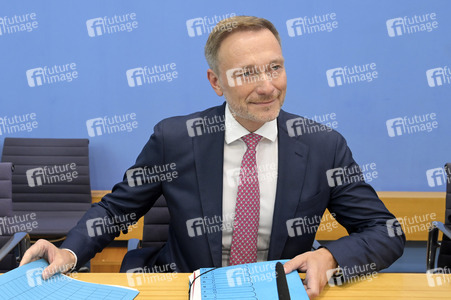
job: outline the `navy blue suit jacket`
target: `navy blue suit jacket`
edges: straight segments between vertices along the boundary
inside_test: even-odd
[[[124,181],[115,185],[111,193],[105,196],[100,203],[94,205],[70,232],[62,246],[73,250],[78,256],[77,268],[84,264],[113,240],[118,232],[91,237],[88,233],[90,220],[135,213],[139,217],[144,216],[161,194],[165,196],[171,217],[168,242],[156,255],[159,264],[175,263],[178,272],[191,272],[201,267],[220,267],[222,262],[222,234],[220,230],[194,236],[188,232],[187,221],[198,218],[222,218],[222,199],[224,136],[223,125],[225,104],[192,114],[165,119],[155,126],[154,132],[138,157],[133,168],[159,166],[175,163],[178,177],[170,182],[166,181],[130,186],[124,175]],[[393,218],[370,185],[360,181],[330,187],[325,173],[331,169],[342,167],[352,168],[356,164],[344,138],[337,132],[313,122],[305,122],[301,135],[293,136],[292,119],[299,118],[282,110],[277,120],[278,132],[278,171],[277,188],[269,250],[268,260],[293,258],[297,255],[310,250],[315,237],[314,230],[294,235],[289,233],[287,221],[297,218],[306,218],[311,222],[317,220],[310,228],[314,228],[327,207],[336,217],[337,221],[347,229],[349,235],[326,245],[341,267],[375,263],[377,269],[386,268],[402,255],[405,239],[404,234],[391,237],[388,233],[386,222]],[[199,130],[194,126],[186,126],[195,118],[203,118],[209,127],[202,135],[190,136],[188,130]],[[219,126],[208,124],[216,118]]]

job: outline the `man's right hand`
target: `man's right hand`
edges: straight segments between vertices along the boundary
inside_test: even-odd
[[[48,241],[46,240],[40,239],[32,246],[26,251],[20,263],[20,266],[24,265],[42,258],[46,259],[49,263],[48,267],[43,270],[42,276],[44,280],[49,278],[56,273],[64,273],[68,271],[74,267],[76,262],[76,258],[71,252],[64,249],[60,249]]]

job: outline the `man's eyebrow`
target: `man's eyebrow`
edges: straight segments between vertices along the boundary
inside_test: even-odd
[[[282,57],[279,57],[272,59],[267,65],[275,63],[283,64],[284,62],[284,58]],[[255,67],[255,66],[259,67],[265,65],[247,64],[249,65],[244,65],[239,68],[244,69],[250,69]]]
[[[278,57],[272,60],[271,61],[270,63],[284,63],[284,58],[282,57]]]

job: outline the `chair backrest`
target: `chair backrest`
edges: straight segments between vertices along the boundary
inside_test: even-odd
[[[12,163],[0,163],[0,227],[0,248],[6,244],[9,240],[13,234],[8,229],[8,222],[6,218],[13,216],[12,207],[12,170],[13,166]],[[15,260],[13,254],[8,254],[0,263],[0,273],[10,270],[15,267]]]
[[[168,238],[168,232],[169,228],[170,216],[164,196],[160,196],[160,198],[156,201],[154,205],[144,217],[144,225],[143,232],[142,247],[162,247],[166,242]]]
[[[444,235],[442,241],[440,248],[440,252],[438,256],[437,267],[442,268],[451,268],[451,240]],[[447,228],[451,228],[451,163],[447,163],[445,166],[445,172],[447,180],[446,181],[446,199],[445,220],[445,225]]]
[[[91,205],[91,192],[89,170],[89,139],[51,139],[29,138],[5,138],[2,156],[2,162],[12,162],[16,168],[12,178],[12,192],[13,210],[15,215],[34,215],[38,222],[38,226],[30,231],[30,236],[54,237],[64,235],[71,229]]]
[[[447,163],[445,166],[445,171],[447,179],[446,197],[446,201],[445,220],[445,225],[450,226],[451,226],[451,163]]]

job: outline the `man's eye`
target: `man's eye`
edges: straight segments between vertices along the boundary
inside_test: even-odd
[[[246,72],[242,73],[242,76],[248,77],[250,74],[250,72]]]
[[[276,65],[271,68],[276,71],[280,69],[282,67],[280,65]]]

